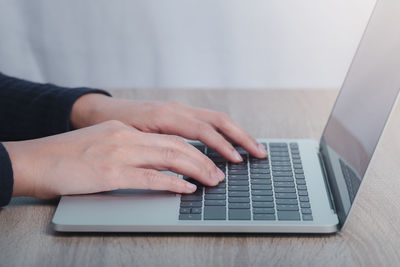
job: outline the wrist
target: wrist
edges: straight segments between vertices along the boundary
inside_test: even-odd
[[[29,166],[29,160],[24,159],[25,149],[21,149],[20,146],[27,141],[23,141],[21,142],[4,142],[2,143],[6,149],[8,153],[11,162],[13,173],[13,197],[22,196],[33,196],[34,194],[31,184],[32,179],[29,179],[29,173],[32,173],[34,170]]]
[[[103,121],[102,116],[102,107],[104,108],[107,102],[111,97],[101,94],[94,93],[90,93],[84,95],[77,99],[72,108],[70,119],[70,122],[73,129],[77,129],[93,125],[99,123]]]

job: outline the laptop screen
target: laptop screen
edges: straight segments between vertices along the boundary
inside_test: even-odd
[[[337,100],[321,139],[321,151],[326,167],[328,179],[333,196],[340,223],[343,224],[348,214],[354,199],[390,113],[399,91],[400,85],[400,0],[381,0],[377,3],[353,61],[348,72]]]

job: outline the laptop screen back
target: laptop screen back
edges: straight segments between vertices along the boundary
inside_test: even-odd
[[[330,185],[341,225],[343,224],[348,214],[354,199],[390,113],[397,96],[400,86],[400,0],[378,0],[375,8],[347,75],[322,137],[321,142],[321,151],[326,167]]]

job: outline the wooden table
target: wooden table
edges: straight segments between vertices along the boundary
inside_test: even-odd
[[[394,266],[400,264],[400,188],[399,159],[400,143],[397,137],[400,127],[400,107],[396,107],[374,157],[353,209],[343,230],[338,234],[321,236],[309,235],[225,234],[60,234],[53,231],[50,222],[55,210],[58,200],[45,201],[28,198],[15,198],[10,205],[0,211],[0,266],[175,266],[371,266]],[[338,91],[325,91],[271,90],[265,91],[211,90],[133,90],[123,91],[115,90],[111,92],[116,96],[138,99],[155,100],[172,100],[227,112],[255,137],[288,138],[319,138],[335,99]]]

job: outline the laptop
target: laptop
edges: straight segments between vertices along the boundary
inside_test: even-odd
[[[400,0],[379,0],[375,7],[320,140],[294,139],[257,139],[267,148],[269,158],[263,159],[254,158],[241,148],[236,148],[245,160],[238,164],[229,163],[215,151],[197,142],[191,144],[211,158],[226,175],[226,180],[214,187],[206,187],[199,184],[196,192],[189,195],[182,195],[164,191],[136,190],[122,190],[86,195],[62,196],[52,221],[55,230],[66,232],[217,232],[288,233],[331,233],[339,231],[346,222],[365,174],[375,149],[399,92],[400,82]],[[190,177],[181,177],[195,182]]]

